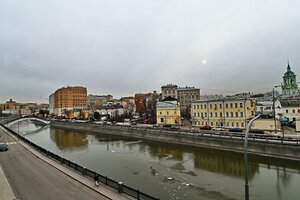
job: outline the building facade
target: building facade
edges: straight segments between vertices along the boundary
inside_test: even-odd
[[[113,100],[113,96],[111,95],[95,95],[89,94],[88,97],[88,107],[90,108],[94,108],[96,106],[102,106],[106,104],[110,101]]]
[[[87,107],[87,90],[85,87],[77,86],[72,87],[68,86],[69,87],[64,87],[59,89],[55,91],[54,96],[54,114],[58,116],[62,116],[63,115],[65,110],[80,109],[86,109]]]
[[[190,111],[189,107],[190,109],[191,102],[193,102],[200,99],[200,89],[198,89],[194,87],[179,87],[177,90],[178,101],[180,102],[181,112],[186,114]]]
[[[164,99],[170,96],[171,97],[177,99],[180,104],[181,110],[181,114],[184,116],[190,113],[190,108],[191,102],[193,102],[200,99],[200,89],[193,87],[179,87],[176,85],[171,84],[167,84],[167,85],[161,87],[162,97],[162,99]]]
[[[158,101],[156,105],[156,112],[157,120],[157,124],[162,125],[168,124],[169,125],[180,125],[181,123],[180,107],[180,103],[177,100],[177,99],[171,97],[167,97],[162,101]]]
[[[275,102],[275,107],[276,117],[277,119],[282,118],[287,118],[289,122],[290,121],[295,121],[299,119],[300,119],[300,98],[288,98],[284,99],[280,99]]]
[[[176,85],[170,84],[168,84],[161,87],[162,96],[162,99],[164,99],[170,96],[171,97],[177,99],[178,99],[177,92],[177,90],[178,86]]]
[[[208,125],[212,127],[216,127],[221,126],[227,128],[240,128],[245,129],[247,123],[249,119],[253,118],[255,115],[256,106],[254,101],[250,99],[218,99],[216,100],[200,100],[193,102],[191,106],[192,122],[193,126],[203,126]]]

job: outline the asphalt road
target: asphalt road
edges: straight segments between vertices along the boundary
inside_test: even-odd
[[[4,152],[0,152],[0,162],[5,175],[17,199],[22,200],[48,200],[52,199],[67,200],[85,200],[83,199],[92,200],[105,200],[108,199],[98,193],[76,181],[55,168],[46,163],[35,156],[18,143],[10,136],[0,128],[0,142],[8,143],[9,147],[9,150]]]

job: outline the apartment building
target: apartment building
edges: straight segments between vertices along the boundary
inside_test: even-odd
[[[60,116],[64,115],[64,110],[82,109],[86,109],[87,107],[87,89],[84,87],[80,86],[76,86],[72,87],[68,86],[69,87],[64,87],[59,89],[55,91],[54,96],[54,114]],[[49,100],[53,101],[53,96],[50,95],[50,96]]]
[[[191,104],[191,108],[192,122],[194,126],[201,126],[208,125],[212,127],[222,126],[226,128],[240,128],[245,129],[247,124],[248,120],[254,117],[256,108],[255,102],[251,99],[233,99],[223,98],[225,99],[204,100],[200,100],[196,101]]]

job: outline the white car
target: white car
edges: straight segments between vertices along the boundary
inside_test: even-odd
[[[226,129],[223,127],[214,127],[213,130],[218,131],[224,131]]]

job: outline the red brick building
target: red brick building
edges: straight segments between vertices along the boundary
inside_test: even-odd
[[[135,98],[136,112],[140,114],[141,115],[147,112],[146,102],[146,98],[152,95],[151,93],[144,94],[142,93],[137,93],[139,94],[135,94]]]

